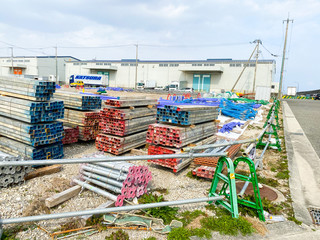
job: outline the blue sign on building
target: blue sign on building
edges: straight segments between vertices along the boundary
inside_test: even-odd
[[[102,76],[92,76],[80,75],[76,75],[75,79],[78,80],[101,80]]]

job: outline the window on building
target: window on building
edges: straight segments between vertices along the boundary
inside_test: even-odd
[[[80,63],[73,63],[73,65],[80,65]]]
[[[87,63],[81,63],[81,65],[87,65]]]
[[[136,66],[136,63],[131,63],[130,66]]]
[[[111,65],[111,63],[104,63],[104,65]]]
[[[7,60],[7,62],[11,62],[11,60]]]
[[[275,89],[275,85],[271,85],[271,89]]]
[[[30,62],[30,60],[24,60],[24,62]]]
[[[250,67],[255,67],[257,65],[254,63],[249,64]]]
[[[178,67],[180,65],[178,64],[169,64],[169,67]]]
[[[101,63],[96,63],[96,65],[104,65]]]
[[[159,64],[159,67],[168,67],[168,64]]]
[[[237,65],[233,63],[228,65],[231,67],[235,67]]]
[[[128,66],[130,64],[126,63],[121,63],[121,66]]]
[[[234,65],[237,67],[241,67],[243,65],[239,63],[238,63]]]

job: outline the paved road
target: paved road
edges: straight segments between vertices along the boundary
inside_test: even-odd
[[[311,143],[318,156],[319,158],[320,156],[320,101],[316,100],[306,100],[286,99],[287,102],[307,137]]]

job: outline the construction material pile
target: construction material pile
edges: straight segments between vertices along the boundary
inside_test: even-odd
[[[219,158],[220,157],[202,157],[200,158],[195,158],[194,160],[194,164],[199,165],[200,165],[192,171],[193,175],[204,178],[213,179],[213,177]],[[226,153],[228,157],[232,159],[237,155],[240,150],[241,146],[241,144],[233,144],[235,145],[231,145],[220,147],[210,148],[206,149],[203,153]],[[221,144],[228,143],[228,141],[223,139],[217,140],[216,144]]]
[[[69,92],[65,92],[59,91],[54,94],[54,98],[57,100],[63,101],[66,108],[81,110],[89,110],[100,109],[101,107],[101,100],[99,96],[85,95],[84,95],[77,93]]]
[[[162,105],[158,106],[157,119],[160,123],[150,124],[148,130],[146,138],[147,143],[151,143],[148,149],[148,155],[167,154],[177,154],[182,152],[181,148],[191,144],[202,144],[202,140],[207,138],[209,143],[214,142],[217,138],[213,136],[217,131],[215,120],[218,116],[217,106],[189,105]],[[156,165],[160,165],[171,169],[175,172],[177,172],[188,166],[192,161],[192,159],[181,159],[176,158],[172,159],[164,159],[148,160]],[[168,124],[168,122],[178,124],[176,125]],[[200,113],[200,117],[196,116]],[[189,123],[189,127],[185,125]]]
[[[64,126],[71,127],[78,127],[79,129],[79,140],[85,141],[94,140],[99,132],[99,127],[100,115],[98,111],[83,111],[65,108],[64,119],[59,120],[64,123]]]
[[[3,152],[28,159],[46,159],[59,158],[63,157],[63,149],[61,141],[64,135],[62,123],[54,121],[63,117],[63,102],[59,101],[53,101],[49,102],[55,91],[55,83],[51,81],[42,81],[22,78],[4,77],[0,76],[0,93],[5,96],[0,98],[0,136],[1,134],[0,148]]]
[[[3,137],[0,137],[0,150],[4,152],[9,153],[15,156],[22,156],[26,159],[40,160],[47,159],[58,159],[63,158],[64,154],[63,153],[63,146],[62,142],[58,142],[54,144],[45,145],[37,146],[39,147],[34,147],[24,143],[7,138]]]
[[[25,99],[35,101],[49,101],[55,91],[55,82],[51,81],[46,81],[30,79],[23,78],[11,77],[0,76],[0,95],[10,96],[16,98]]]
[[[116,206],[122,206],[125,199],[131,199],[142,196],[143,194],[147,193],[147,187],[149,182],[152,178],[152,175],[147,166],[137,166],[133,164],[125,162],[102,162],[104,163],[86,164],[81,165],[80,172],[81,175],[80,180],[76,179],[73,181],[77,184],[85,188],[102,195],[114,201]]]
[[[100,112],[101,118],[100,125],[100,133],[96,139],[96,145],[97,149],[114,154],[118,155],[137,147],[144,145],[146,142],[146,131],[148,128],[149,124],[154,123],[156,118],[155,115],[157,110],[151,105],[156,103],[156,100],[143,98],[139,97],[140,98],[126,98],[110,99],[105,101],[105,104],[111,104]]]
[[[5,167],[1,167],[0,170],[0,188],[5,188],[14,184],[17,184],[24,181],[24,178],[27,173],[31,171],[31,167],[29,166],[7,166]],[[24,160],[19,157],[15,157],[13,156],[0,151],[0,162],[3,161],[22,161]]]
[[[0,115],[22,121],[30,123],[48,122],[57,120],[64,117],[64,106],[63,101],[37,102],[33,102],[28,100],[12,98],[13,97],[0,96]]]
[[[242,120],[246,120],[255,118],[257,111],[253,109],[253,104],[249,104],[245,103],[241,104],[242,103],[237,104],[233,102],[228,100],[222,99],[220,103],[220,106],[221,112],[223,115],[231,117]]]
[[[168,122],[169,123],[184,125],[190,125],[204,122],[211,121],[217,118],[218,116],[218,111],[215,111],[217,107],[211,106],[205,106],[183,105],[173,106],[169,105],[165,105],[165,106],[157,108],[157,121],[163,122],[164,123]]]
[[[65,146],[65,144],[69,144],[78,142],[79,134],[79,126],[73,127],[64,126],[64,139],[63,137],[62,142]]]

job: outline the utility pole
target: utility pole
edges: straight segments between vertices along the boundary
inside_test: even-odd
[[[11,63],[12,71],[12,75],[14,75],[14,71],[13,62],[13,47],[9,47],[11,48]]]
[[[135,87],[133,88],[137,89],[137,80],[138,66],[138,44],[135,44],[136,48],[136,64],[135,68],[136,66],[135,71]]]
[[[289,22],[292,22],[293,24],[293,20],[290,20],[288,15],[288,17],[287,20],[283,20],[283,24],[284,22],[288,23],[286,25],[286,30],[284,46],[283,53],[281,69],[280,77],[279,88],[278,95],[278,99],[281,99],[282,86],[283,78],[284,65],[285,61],[286,47],[287,41],[287,37]]]
[[[57,46],[55,46],[55,57],[56,71],[55,78],[56,84],[60,83],[58,81],[58,65],[57,50]]]
[[[254,43],[258,43],[257,44],[256,50],[257,48],[256,59],[255,68],[254,75],[253,88],[252,92],[255,93],[256,78],[256,74],[258,62],[259,52],[259,44],[262,44],[261,40],[257,39],[259,40],[255,40]]]
[[[231,91],[232,92],[236,86],[242,75],[244,71],[248,65],[253,55],[257,48],[257,44],[253,51],[249,59],[245,65],[244,63],[244,66],[239,76],[238,77],[238,78],[232,88]]]

